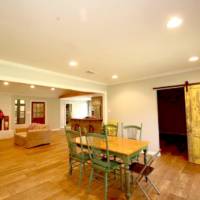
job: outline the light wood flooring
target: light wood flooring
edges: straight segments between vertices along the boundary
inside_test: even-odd
[[[68,175],[67,170],[68,170],[67,147],[64,133],[53,133],[52,144],[29,149],[13,145],[13,139],[4,140],[0,141],[0,200],[83,200],[103,200],[103,180],[94,180],[91,192],[87,193],[88,176],[90,171],[90,167],[86,167],[84,179],[81,189],[78,186],[78,180],[79,170],[75,170],[72,176]],[[200,186],[200,166],[188,163],[184,158],[179,155],[172,155],[169,153],[161,156],[155,164],[156,170],[152,173],[152,178],[159,188],[161,193],[162,194],[158,197],[153,190],[149,191],[153,199],[170,200],[196,200],[200,199],[200,194],[199,190]],[[125,199],[125,195],[120,189],[118,180],[110,183],[109,192],[109,200],[121,200]],[[133,199],[137,199],[140,200],[145,199],[140,190],[136,189],[133,194]]]

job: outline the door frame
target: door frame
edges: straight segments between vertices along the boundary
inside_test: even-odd
[[[181,87],[175,87],[167,88],[167,87],[162,89],[162,88],[160,89],[156,89],[155,92],[156,101],[157,115],[157,121],[158,133],[159,145],[159,149],[161,145],[160,142],[160,133],[159,116],[158,101],[158,91],[161,90],[165,90],[169,89],[169,90],[178,88],[182,88],[184,92],[184,97],[185,111],[185,115],[186,131],[186,135],[185,135],[187,143],[186,146],[187,144],[187,161],[189,161],[189,150],[188,143],[189,145],[188,137],[187,122],[187,117],[186,119],[187,114],[186,111],[187,113],[186,108],[186,103],[185,96],[186,98],[185,94],[186,96],[185,91],[186,93],[185,88],[184,86],[179,86]]]
[[[32,122],[32,103],[35,102],[39,102],[37,103],[41,102],[45,104],[45,124],[49,123],[48,122],[47,113],[48,106],[47,108],[47,101],[45,100],[39,99],[35,99],[37,100],[32,99],[31,101],[30,99],[30,125]]]

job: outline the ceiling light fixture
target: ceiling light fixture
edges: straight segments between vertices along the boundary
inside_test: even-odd
[[[112,75],[112,79],[118,79],[118,75]]]
[[[69,65],[70,67],[74,67],[78,66],[78,62],[74,60],[70,60],[72,61],[69,61]]]
[[[32,89],[36,87],[34,85],[30,85],[30,89],[31,87]]]
[[[182,19],[176,16],[172,17],[171,17],[167,23],[167,28],[172,29],[180,27],[182,25],[183,21]]]
[[[189,58],[188,61],[191,62],[195,62],[199,60],[199,57],[197,56],[193,56]]]
[[[56,88],[51,88],[52,91],[56,90],[54,89]]]
[[[9,85],[9,82],[5,81],[3,84],[6,86]]]

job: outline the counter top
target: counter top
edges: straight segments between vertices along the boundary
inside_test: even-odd
[[[71,120],[84,121],[102,121],[102,119],[88,118],[84,118],[80,119],[76,118],[72,118]]]

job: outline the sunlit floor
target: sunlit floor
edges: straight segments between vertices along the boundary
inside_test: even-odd
[[[81,188],[78,187],[78,179],[79,171],[75,169],[72,176],[68,175],[67,147],[64,133],[59,132],[53,134],[52,140],[52,144],[30,149],[24,149],[23,147],[13,146],[13,139],[4,140],[0,141],[0,200],[4,199],[9,200],[64,200],[68,199],[79,200],[103,200],[103,180],[94,180],[91,191],[88,195],[87,189],[88,179],[90,168],[86,167],[83,183]],[[199,185],[200,181],[200,166],[192,164],[189,164],[185,158],[179,155],[172,155],[168,153],[161,156],[154,165],[156,169],[152,174],[152,179],[159,188],[162,195],[157,196],[153,189],[149,191],[153,199],[186,200],[196,200],[200,199]],[[118,180],[110,184],[108,196],[110,200],[125,199],[125,195],[120,189],[120,184]],[[142,193],[139,189],[135,189],[133,193],[133,199],[145,199]]]

